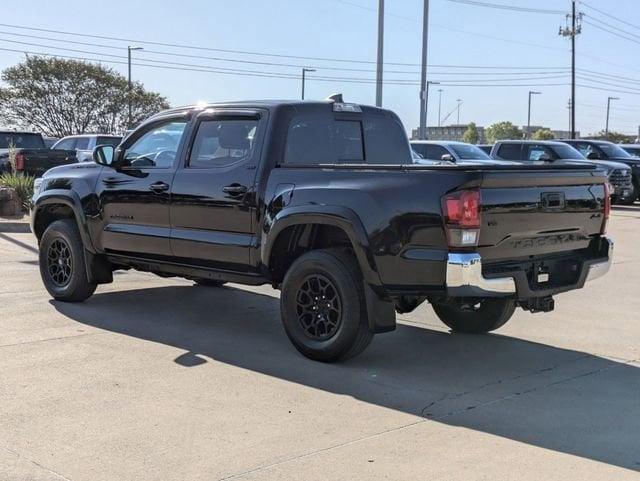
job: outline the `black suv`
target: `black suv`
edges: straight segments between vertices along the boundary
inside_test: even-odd
[[[596,160],[592,155],[588,158],[582,153],[563,141],[524,141],[498,141],[492,149],[491,156],[497,159],[510,160],[536,164],[578,164],[587,163],[594,164],[607,175],[611,188],[612,201],[616,203],[632,203],[635,198],[631,168],[623,163],[606,160]]]
[[[640,195],[640,157],[634,156],[628,152],[619,145],[608,141],[576,139],[577,140],[562,140],[562,142],[570,145],[582,153],[587,159],[598,160],[606,160],[626,164],[632,169],[633,191],[631,195],[620,201],[624,204],[632,204]]]

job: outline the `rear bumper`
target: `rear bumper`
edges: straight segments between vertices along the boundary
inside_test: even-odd
[[[486,277],[483,273],[483,268],[481,256],[475,253],[450,253],[447,260],[446,275],[447,295],[451,297],[517,297],[521,299],[547,296],[583,287],[585,283],[603,276],[609,271],[612,262],[614,242],[607,238],[602,238],[603,246],[597,257],[585,259],[581,262],[581,267],[574,283],[548,288],[539,288],[533,289],[524,271],[516,271],[504,276],[494,276]]]

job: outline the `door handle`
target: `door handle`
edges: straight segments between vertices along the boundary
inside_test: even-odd
[[[157,182],[153,184],[151,184],[148,189],[155,193],[161,193],[166,191],[169,190],[169,186],[167,183],[163,182]]]
[[[248,191],[248,187],[238,184],[233,184],[223,187],[223,192],[224,192],[233,196],[238,196],[244,194]]]

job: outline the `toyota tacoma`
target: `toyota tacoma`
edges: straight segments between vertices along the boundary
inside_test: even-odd
[[[118,146],[97,146],[93,162],[59,167],[48,172],[34,197],[31,227],[39,243],[41,277],[50,295],[58,301],[79,302],[91,296],[99,284],[113,282],[113,271],[131,268],[166,276],[180,276],[212,289],[227,282],[255,285],[270,284],[281,291],[281,315],[286,333],[299,352],[316,361],[336,361],[355,356],[366,348],[375,333],[391,331],[396,328],[396,312],[408,312],[428,300],[439,318],[454,332],[485,333],[505,325],[518,306],[534,313],[554,309],[553,295],[579,288],[608,271],[612,258],[612,243],[605,235],[610,206],[606,178],[593,165],[414,165],[404,127],[396,115],[388,110],[342,102],[339,96],[323,102],[265,101],[214,104],[168,110],[145,121]]]

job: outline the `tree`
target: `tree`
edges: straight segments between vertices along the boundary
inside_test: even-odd
[[[467,143],[473,144],[477,144],[479,137],[476,124],[473,122],[469,123],[466,131],[464,132],[462,140]]]
[[[57,137],[82,133],[121,133],[128,128],[128,79],[111,69],[100,65],[87,62],[38,56],[28,56],[24,61],[3,71],[0,77],[5,84],[0,90],[0,120],[18,127],[35,129],[46,135]],[[146,91],[141,83],[135,82],[132,87],[132,121],[136,124],[151,115],[169,107],[166,98],[157,93]]]
[[[607,136],[604,130],[602,130],[590,136],[590,138],[597,139],[608,140],[615,143],[633,143],[635,138],[634,136],[627,135],[617,132],[613,131],[609,131]]]
[[[532,137],[535,140],[551,140],[555,139],[555,137],[553,133],[552,133],[550,129],[540,129],[535,132],[534,133]]]
[[[521,139],[523,135],[522,131],[515,125],[508,121],[504,121],[502,122],[494,123],[486,129],[486,135],[488,143],[493,143],[499,140],[504,140]]]

